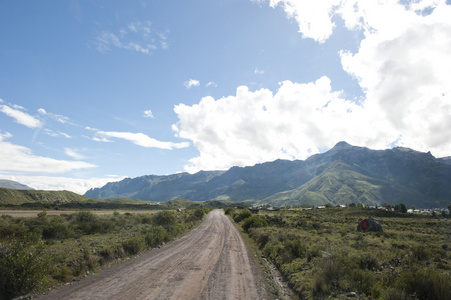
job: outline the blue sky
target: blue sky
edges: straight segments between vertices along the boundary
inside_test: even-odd
[[[162,175],[188,171],[227,169],[233,166],[245,166],[277,159],[304,159],[313,154],[327,150],[340,140],[375,149],[405,146],[440,157],[451,155],[451,7],[445,0],[389,1],[326,0],[321,2],[301,0],[90,1],[86,0],[56,1],[2,0],[0,8],[0,178],[15,180],[37,189],[69,190],[81,193],[110,181],[150,174]]]

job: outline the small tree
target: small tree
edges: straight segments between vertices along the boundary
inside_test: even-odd
[[[399,206],[399,211],[402,213],[407,213],[407,209],[406,205],[405,205],[402,203],[400,203]]]

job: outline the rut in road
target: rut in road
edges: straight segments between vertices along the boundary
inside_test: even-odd
[[[144,254],[137,258],[103,272],[97,276],[91,276],[77,283],[52,292],[39,299],[47,299],[260,299],[265,298],[258,294],[246,247],[239,232],[221,210],[214,210],[207,215],[202,224],[185,236],[159,249],[155,249]]]

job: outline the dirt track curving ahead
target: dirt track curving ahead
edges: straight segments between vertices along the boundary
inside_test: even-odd
[[[159,249],[155,249],[127,262],[105,271],[96,276],[90,276],[72,285],[54,291],[38,299],[187,299],[262,299],[266,298],[257,287],[256,281],[252,271],[246,247],[239,232],[221,210],[213,210],[206,217],[202,224],[185,236]]]

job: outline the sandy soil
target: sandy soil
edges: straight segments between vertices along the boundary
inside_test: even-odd
[[[90,276],[74,284],[52,292],[38,299],[187,299],[263,299],[268,298],[254,278],[246,247],[239,232],[221,210],[214,210],[208,214],[202,224],[187,235],[159,249],[155,249],[127,262],[105,271],[96,276]]]

